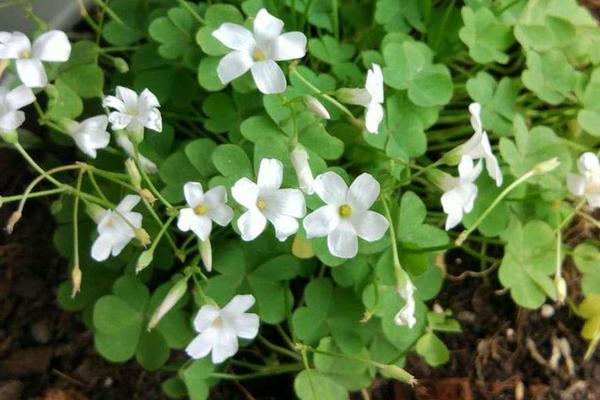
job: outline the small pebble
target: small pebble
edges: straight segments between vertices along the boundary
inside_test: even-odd
[[[548,304],[544,304],[541,308],[540,313],[542,317],[546,318],[550,318],[554,315],[555,311],[554,307],[552,305]]]

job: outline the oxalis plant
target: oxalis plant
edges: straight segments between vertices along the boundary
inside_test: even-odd
[[[450,360],[439,332],[461,333],[459,323],[435,301],[445,278],[444,252],[457,247],[469,257],[463,267],[478,276],[498,276],[499,288],[519,306],[534,310],[549,302],[570,307],[586,321],[581,335],[590,341],[589,358],[600,338],[600,241],[589,233],[600,227],[592,211],[600,205],[600,164],[597,156],[600,131],[600,31],[594,18],[573,0],[369,1],[251,0],[217,4],[179,0],[98,0],[94,13],[81,12],[90,29],[70,38],[31,15],[39,30],[31,38],[19,32],[0,32],[3,85],[0,89],[0,133],[6,144],[20,153],[38,175],[21,195],[1,196],[2,206],[15,208],[5,228],[16,229],[30,199],[50,195],[57,226],[53,241],[59,253],[70,261],[70,278],[59,287],[58,300],[64,309],[81,312],[99,354],[113,363],[135,359],[143,368],[173,373],[162,385],[167,396],[206,399],[219,380],[241,380],[287,373],[295,374],[294,389],[299,399],[345,399],[356,390],[368,399],[368,389],[378,375],[414,385],[416,379],[403,367],[407,353],[416,352],[434,367]],[[38,163],[29,150],[43,146],[42,156],[62,147],[75,147],[78,161],[63,165],[51,156]],[[567,258],[575,266],[577,279],[566,282],[561,270]],[[562,236],[577,223],[578,241]],[[42,142],[24,126],[37,133],[49,131]]]

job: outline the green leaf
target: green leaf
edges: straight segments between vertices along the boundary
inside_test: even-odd
[[[544,53],[539,53],[532,51],[527,51],[527,69],[523,71],[522,76],[523,84],[532,91],[542,100],[553,105],[557,105],[563,102],[566,97],[572,97],[572,93],[575,89],[578,73],[568,62],[563,53],[554,50]]]
[[[435,367],[445,364],[449,361],[450,355],[447,347],[433,332],[428,332],[419,339],[416,345],[416,350],[418,354],[425,358],[426,361],[430,366]]]
[[[582,274],[581,285],[583,293],[587,296],[591,294],[600,294],[600,270],[599,266],[600,256],[600,252],[597,247],[590,243],[580,243],[575,248],[572,255],[575,265]]]
[[[224,144],[217,147],[212,153],[212,160],[215,167],[223,176],[238,179],[244,177],[252,177],[252,166],[248,157],[242,148],[233,144]]]
[[[507,231],[505,237],[508,241],[503,259],[499,269],[499,279],[503,286],[510,289],[511,296],[516,303],[526,308],[535,309],[543,304],[547,296],[555,299],[556,291],[550,275],[554,272],[556,264],[556,242],[552,228],[543,221],[530,221],[523,227],[518,221]]]
[[[152,371],[156,370],[167,362],[170,354],[169,348],[163,336],[157,331],[153,329],[153,331],[142,333],[138,345],[136,355],[136,360],[141,366],[147,370]]]
[[[59,79],[53,85],[49,85],[46,89],[48,96],[48,105],[47,116],[55,120],[60,120],[63,118],[74,119],[82,113],[83,109],[83,103],[81,99],[68,83],[67,83]]]
[[[208,399],[209,392],[209,388],[206,380],[210,378],[210,374],[213,372],[214,368],[208,357],[200,360],[195,361],[183,371],[183,379],[191,400],[204,400]]]
[[[208,7],[204,17],[206,25],[197,32],[196,41],[200,46],[203,52],[211,56],[221,56],[231,51],[221,43],[211,35],[222,23],[227,22],[241,25],[243,22],[243,17],[239,10],[234,6],[229,4],[213,4]]]
[[[207,57],[202,59],[198,67],[198,73],[197,75],[199,84],[205,89],[209,91],[218,91],[224,88],[225,86],[218,77],[217,72],[217,67],[220,59],[217,57]]]
[[[161,56],[167,59],[176,59],[181,57],[188,52],[194,52],[196,48],[194,41],[194,37],[198,24],[188,9],[176,7],[168,10],[167,15],[163,17],[156,18],[149,25],[148,30],[150,37],[160,44],[158,51]],[[198,11],[197,6],[192,3],[187,3],[189,8],[196,8],[196,12]]]
[[[426,217],[427,211],[423,202],[414,192],[406,192],[402,197],[400,204],[400,208],[397,229],[398,240],[402,243],[402,246],[415,249],[445,246],[449,241],[448,235],[442,229],[424,223]]]
[[[211,160],[212,154],[217,146],[215,142],[209,139],[204,138],[200,139],[197,139],[190,142],[186,145],[184,151],[186,156],[189,161],[195,168],[199,172],[202,177],[206,179],[214,175],[217,171]]]
[[[310,369],[312,370],[304,370],[297,375],[294,382],[294,389],[298,397],[302,400],[344,400],[349,398],[346,389],[327,376],[317,371]]]
[[[94,325],[97,330],[103,333],[110,335],[119,333],[125,327],[129,325],[141,323],[141,317],[138,312],[118,296],[112,295],[107,295],[97,301],[94,308]]]
[[[462,7],[462,16],[464,23],[464,27],[460,30],[459,35],[461,39],[469,48],[469,54],[475,61],[481,64],[496,62],[503,64],[507,63],[509,58],[505,51],[510,47],[514,40],[511,27],[503,22],[491,12],[490,8],[482,7],[475,10],[468,7]]]
[[[355,48],[354,45],[347,43],[340,44],[333,36],[326,35],[319,38],[313,38],[308,41],[308,48],[310,53],[317,58],[329,64],[335,64],[342,63],[351,59],[355,52]]]

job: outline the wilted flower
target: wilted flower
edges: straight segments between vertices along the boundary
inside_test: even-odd
[[[481,160],[475,166],[471,157],[467,156],[463,156],[458,168],[460,177],[456,178],[449,175],[445,175],[438,184],[444,191],[441,200],[443,211],[448,215],[445,226],[446,230],[452,229],[461,222],[465,213],[469,213],[473,208],[478,191],[477,187],[474,183],[482,171]]]
[[[590,207],[595,208],[600,207],[600,163],[597,156],[593,153],[587,152],[580,156],[577,165],[580,174],[574,174],[570,173],[567,177],[567,185],[570,192],[574,195],[580,197],[584,197],[587,201]]]
[[[235,183],[231,190],[232,195],[237,202],[248,210],[238,219],[237,224],[243,240],[248,241],[253,240],[261,234],[266,227],[267,220],[273,224],[278,240],[283,241],[296,232],[299,226],[297,218],[302,218],[306,213],[304,196],[299,189],[280,189],[283,177],[283,164],[277,159],[262,159],[259,167],[257,184],[246,178],[242,178]]]
[[[346,88],[338,90],[336,95],[340,101],[349,104],[361,105],[366,108],[365,121],[367,131],[371,133],[377,133],[384,116],[384,110],[382,105],[384,101],[384,90],[382,70],[378,64],[372,64],[372,68],[368,71],[366,81],[365,88],[357,89],[352,89]]]
[[[71,121],[66,124],[67,133],[71,136],[80,150],[84,153],[92,158],[96,158],[97,153],[97,149],[105,148],[110,143],[110,135],[107,131],[108,119],[105,115],[94,116],[81,122]]]
[[[315,179],[314,189],[316,193],[326,204],[310,214],[304,219],[303,224],[308,238],[322,237],[327,236],[328,250],[335,256],[343,258],[351,258],[357,255],[358,249],[358,237],[368,241],[375,241],[382,238],[389,226],[387,219],[379,213],[369,210],[380,194],[380,185],[370,174],[364,173],[357,177],[349,188],[341,177],[333,172],[326,172]]]
[[[123,130],[136,134],[143,133],[144,127],[158,132],[162,132],[162,120],[159,108],[160,105],[155,95],[149,89],[144,89],[139,96],[135,91],[125,87],[116,86],[116,96],[108,95],[103,100],[103,107],[115,109],[109,115],[109,120],[113,130]]]
[[[136,232],[140,230],[142,222],[142,214],[131,211],[140,201],[140,197],[136,195],[126,195],[117,207],[115,211],[111,210],[105,210],[98,224],[97,228],[99,235],[92,247],[91,252],[92,258],[97,261],[105,261],[112,253],[112,256],[118,256],[126,245],[133,239],[136,238]]]
[[[17,72],[21,81],[28,87],[45,87],[48,82],[47,76],[42,61],[47,62],[64,62],[69,59],[71,51],[71,45],[65,33],[58,30],[52,30],[38,36],[34,41],[32,45],[28,37],[24,34],[20,32],[0,32],[0,59],[15,59]]]
[[[226,84],[250,70],[258,89],[265,94],[279,93],[286,90],[286,79],[283,72],[276,62],[301,58],[306,54],[306,36],[300,32],[281,33],[284,25],[283,21],[271,15],[264,7],[257,14],[254,21],[253,33],[240,25],[227,22],[222,24],[218,29],[213,32],[213,36],[227,47],[233,50],[221,59],[217,68],[217,74],[222,83]]]
[[[290,153],[290,159],[293,167],[296,173],[300,190],[306,194],[310,195],[314,193],[314,178],[310,166],[308,162],[308,154],[305,149],[300,146],[296,146]]]
[[[259,324],[259,315],[245,312],[255,304],[255,298],[251,295],[236,295],[229,303],[222,308],[211,304],[204,305],[193,320],[194,328],[199,334],[186,348],[186,353],[194,359],[203,358],[212,352],[211,357],[213,364],[219,364],[235,354],[238,350],[238,337],[245,339],[253,339],[258,334]]]

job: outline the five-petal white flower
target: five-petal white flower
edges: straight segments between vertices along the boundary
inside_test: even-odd
[[[576,196],[583,197],[587,200],[589,207],[596,208],[600,207],[600,163],[597,156],[593,153],[587,152],[581,155],[578,161],[578,169],[580,174],[576,174],[570,173],[567,177],[567,185],[570,192]]]
[[[97,261],[105,261],[112,253],[112,256],[118,256],[126,245],[134,238],[136,237],[135,230],[141,228],[142,222],[142,214],[131,210],[140,202],[140,197],[136,195],[126,195],[116,208],[115,210],[104,210],[98,223],[97,228],[99,235],[95,242],[93,243],[91,251],[92,258]]]
[[[188,207],[180,210],[177,225],[179,229],[185,232],[192,230],[200,240],[204,241],[208,240],[212,229],[212,221],[222,226],[226,226],[231,220],[233,216],[233,210],[226,204],[227,200],[227,194],[224,186],[217,186],[209,190],[205,193],[200,183],[196,182],[187,182],[183,188],[184,194]]]
[[[469,110],[471,114],[471,124],[476,133],[466,142],[458,147],[456,150],[460,156],[468,156],[475,160],[484,159],[487,171],[490,177],[495,180],[497,186],[501,186],[503,181],[503,176],[496,158],[492,151],[487,132],[483,130],[482,122],[480,117],[481,111],[481,105],[478,103],[473,103],[469,105]]]
[[[42,34],[36,38],[32,45],[28,37],[24,34],[20,32],[0,32],[0,59],[16,59],[16,64],[17,72],[21,81],[28,87],[44,87],[48,84],[48,79],[42,62],[64,62],[69,59],[71,51],[71,45],[65,33],[58,30],[52,30]]]
[[[135,91],[125,87],[116,86],[116,96],[108,95],[103,100],[103,107],[115,109],[109,115],[109,120],[113,130],[120,130],[124,129],[133,133],[138,133],[143,132],[144,127],[158,132],[162,132],[162,120],[159,108],[160,106],[159,102],[155,95],[148,89],[144,89],[139,96]]]
[[[478,191],[477,187],[474,183],[479,176],[482,170],[481,160],[475,166],[472,158],[468,156],[463,156],[458,168],[459,172],[459,177],[455,177],[445,174],[439,183],[440,187],[444,190],[441,200],[443,210],[448,216],[445,225],[446,230],[452,229],[461,222],[465,213],[469,213],[473,208]]]
[[[222,83],[226,84],[250,70],[258,89],[265,94],[282,93],[286,88],[286,79],[283,72],[276,62],[301,58],[305,56],[307,39],[302,32],[293,32],[281,33],[284,25],[283,21],[271,15],[264,7],[257,14],[255,18],[252,33],[241,25],[225,22],[216,30],[212,34],[215,38],[233,51],[224,56],[220,61],[217,68],[217,74]]]
[[[259,167],[257,183],[252,182],[249,178],[242,178],[235,183],[231,190],[232,195],[237,202],[248,210],[238,218],[237,224],[243,240],[250,241],[259,236],[266,228],[267,220],[274,226],[277,239],[283,241],[298,230],[299,226],[297,219],[303,217],[306,212],[304,196],[299,189],[280,189],[283,177],[283,164],[277,159],[262,159]]]
[[[368,71],[366,81],[365,88],[346,88],[338,90],[337,97],[343,102],[349,104],[359,105],[366,108],[365,121],[366,128],[369,133],[376,134],[384,117],[384,110],[382,105],[384,101],[384,84],[382,70],[378,64],[372,64],[372,68]]]
[[[368,241],[375,241],[381,239],[387,230],[389,225],[387,219],[379,213],[369,210],[380,194],[380,185],[370,174],[364,173],[357,177],[349,188],[341,177],[332,171],[316,176],[314,187],[315,192],[326,204],[310,214],[304,219],[303,224],[308,238],[322,237],[327,236],[328,250],[335,256],[343,258],[351,258],[357,255],[358,249],[358,237]]]
[[[212,352],[211,357],[213,364],[219,364],[235,354],[239,350],[238,337],[245,339],[253,339],[258,334],[259,326],[259,318],[257,314],[245,312],[255,304],[255,298],[251,295],[236,295],[228,304],[221,308],[215,305],[209,304],[202,306],[193,321],[194,328],[199,334],[186,348],[186,354],[195,359],[203,358]]]
[[[20,127],[25,120],[25,115],[23,111],[20,111],[21,108],[35,101],[35,97],[31,89],[24,85],[21,85],[12,90],[5,87],[0,87],[0,135],[15,131],[16,129]]]
[[[71,136],[80,150],[84,153],[92,158],[96,158],[97,153],[97,149],[105,148],[110,143],[110,135],[107,131],[108,119],[106,115],[98,115],[100,116],[91,117],[81,122],[71,121],[66,126],[67,133]]]

